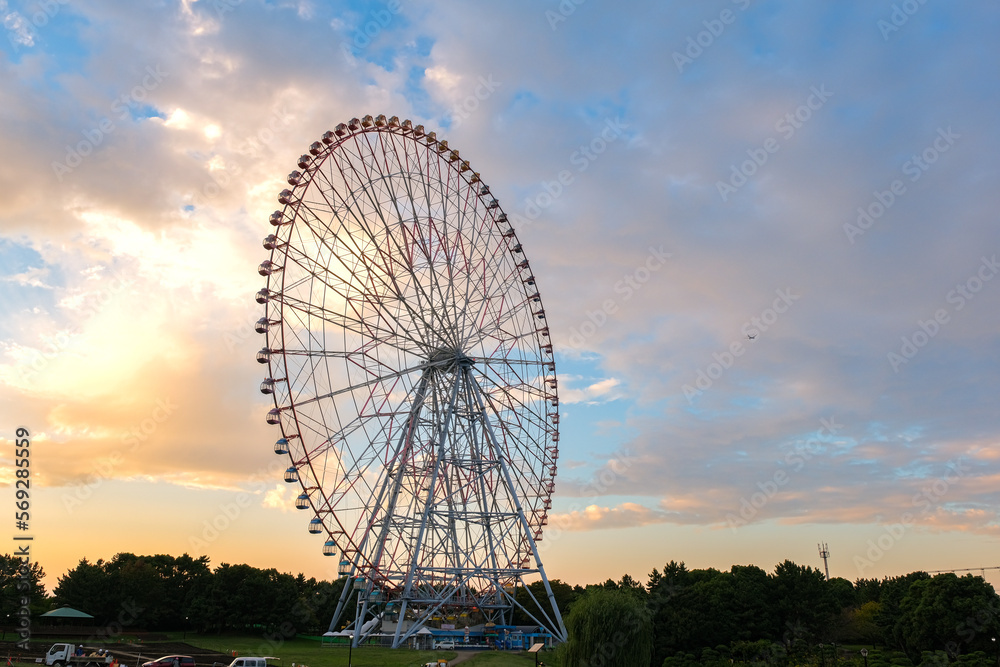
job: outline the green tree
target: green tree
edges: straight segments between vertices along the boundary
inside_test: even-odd
[[[636,595],[638,599],[645,600],[646,596],[646,588],[638,581],[633,578],[628,574],[625,574],[617,584],[618,589]]]
[[[877,579],[866,579],[860,578],[855,581],[854,586],[857,597],[857,601],[861,604],[868,602],[880,602],[881,598],[882,582]]]
[[[970,575],[959,577],[952,572],[916,581],[911,585],[899,605],[899,616],[893,631],[909,657],[916,663],[924,652],[946,648],[952,657],[977,650],[990,650],[992,640],[1000,630],[997,614],[1000,609],[1000,602],[993,588],[982,577]]]
[[[853,608],[859,604],[859,596],[854,586],[849,580],[842,578],[834,578],[827,581],[827,587],[829,588],[835,604],[838,609]]]
[[[344,586],[348,581],[346,577],[333,582],[317,581],[311,578],[305,581],[305,585],[300,588],[299,597],[291,612],[289,620],[299,632],[316,635],[327,631]],[[341,624],[345,625],[351,622],[356,609],[356,605],[350,604],[344,610],[346,615],[340,619]]]
[[[26,597],[29,601],[27,606],[32,617],[49,610],[49,601],[45,588],[41,582],[45,575],[44,571],[38,563],[29,561],[25,572],[24,562],[20,557],[9,554],[0,554],[0,619],[15,619],[21,608],[21,600]]]
[[[786,559],[776,567],[772,579],[775,607],[778,617],[786,628],[793,628],[797,637],[809,641],[819,637],[826,630],[839,610],[823,573],[809,566],[800,566]]]
[[[549,604],[543,581],[539,580],[518,589],[515,595],[516,600],[524,609],[516,608],[514,612],[514,625],[530,625],[541,623],[555,625],[554,616]],[[558,579],[552,579],[549,584],[561,615],[565,618],[578,594],[572,587]],[[541,602],[541,610],[537,604]]]
[[[113,594],[116,605],[111,617],[103,619],[104,623],[112,623],[124,616],[125,610],[132,609],[132,622],[140,627],[165,628],[165,613],[169,608],[166,596],[166,588],[160,574],[145,557],[127,553],[119,553],[103,565],[104,574]]]
[[[85,558],[80,561],[76,567],[59,578],[53,591],[56,605],[69,606],[93,615],[95,625],[105,625],[115,618],[115,610],[119,607],[118,593],[115,589],[105,568],[105,563],[102,559],[92,564]]]
[[[846,621],[842,641],[852,643],[861,643],[875,645],[880,639],[882,634],[877,622],[881,604],[876,601],[867,601],[858,608],[846,610]]]
[[[902,639],[896,636],[894,631],[900,615],[900,604],[912,584],[917,581],[929,579],[930,575],[925,572],[918,571],[902,576],[882,579],[879,600],[880,604],[877,617],[877,622],[882,633],[882,641],[887,645],[901,650],[905,648]]]
[[[728,573],[712,569],[688,571],[682,563],[670,562],[662,574],[655,570],[649,579],[647,605],[653,619],[654,637],[654,651],[653,664],[661,664],[670,657],[673,664],[706,647],[727,646],[733,641],[772,638],[779,634],[780,627],[773,609],[772,582],[765,571],[755,566],[734,566]]]
[[[762,638],[778,639],[787,629],[782,626],[775,611],[774,596],[770,579],[766,571],[756,566],[738,566],[734,565],[729,573],[732,581],[733,593],[730,608],[736,630],[735,635],[727,641],[718,643],[728,643],[734,639],[747,640]]]
[[[575,603],[566,620],[569,637],[567,642],[560,647],[561,664],[565,667],[585,667],[598,664],[604,667],[636,667],[649,665],[652,653],[652,630],[650,616],[644,604],[633,594],[627,591],[613,590],[602,587],[591,587]]]
[[[93,564],[84,559],[75,568],[59,579],[54,591],[57,602],[86,611],[95,617],[95,624],[120,632],[129,626],[167,630],[192,629],[203,625],[205,591],[209,588],[212,575],[207,557],[193,558],[186,554],[176,558],[169,555],[141,556],[129,553],[118,553],[109,561],[100,560]]]
[[[652,617],[654,653],[653,664],[662,664],[664,660],[675,655],[680,650],[689,646],[690,624],[685,610],[690,594],[689,590],[694,581],[692,573],[688,571],[683,562],[671,561],[664,566],[662,574],[654,570],[647,585],[647,608]]]

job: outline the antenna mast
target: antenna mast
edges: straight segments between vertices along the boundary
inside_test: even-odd
[[[817,545],[819,550],[819,554],[823,560],[825,572],[826,579],[829,580],[830,576],[829,575],[828,560],[830,553],[828,547],[826,543],[822,543]]]

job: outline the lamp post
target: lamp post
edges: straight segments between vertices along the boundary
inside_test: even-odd
[[[991,639],[993,643],[997,657],[997,663],[999,667],[1000,665],[1000,647],[998,647],[997,639],[996,637],[992,637]]]
[[[868,654],[868,650],[864,648],[862,648],[860,652],[864,659],[865,667],[868,667],[868,663],[867,658]]]
[[[186,633],[188,625],[189,617],[185,615],[185,622],[184,626],[183,639],[186,640]]]

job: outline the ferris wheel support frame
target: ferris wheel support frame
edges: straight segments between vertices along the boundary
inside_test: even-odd
[[[477,421],[481,423],[505,484],[514,501],[517,520],[527,536],[531,534],[530,527],[517,493],[508,467],[501,452],[501,448],[487,415],[484,392],[468,369],[471,364],[462,362],[452,384],[451,400],[447,408],[447,417],[440,427],[437,446],[438,456],[426,498],[416,548],[399,597],[400,611],[391,646],[397,649],[423,627],[430,618],[455,595],[467,581],[457,577],[469,571],[459,567],[444,569],[443,573],[454,578],[454,584],[441,592],[447,594],[435,599],[418,601],[429,605],[403,633],[403,621],[411,600],[413,578],[417,568],[422,540],[427,528],[435,494],[433,486],[438,481],[437,468],[444,458],[444,445],[448,433],[447,428],[454,413],[460,384],[464,384],[475,399],[477,409],[474,414]],[[558,641],[567,641],[567,631],[534,540],[529,540],[536,567],[531,569],[500,568],[497,563],[497,554],[491,538],[490,558],[494,564],[492,582],[498,597],[497,606],[502,603],[511,613],[516,606]],[[357,647],[375,631],[374,623],[367,632],[360,632],[369,616],[372,594],[375,589],[374,582],[368,579],[360,592],[358,604],[361,608],[354,621],[355,631],[352,635],[352,646]],[[500,580],[501,576],[516,577],[545,619],[537,618],[508,592]],[[358,559],[362,556],[360,550],[354,560],[329,629],[333,632],[354,589],[352,583]],[[524,581],[524,576],[536,573],[540,575],[552,614],[552,618]],[[426,369],[420,383],[409,420],[415,422],[424,406],[424,399],[431,369]],[[394,507],[393,499],[385,510],[387,519],[380,538],[375,562],[379,561]],[[409,428],[401,435],[394,460],[408,447],[413,428]],[[398,491],[400,475],[396,475],[394,494]],[[501,610],[501,618],[506,621],[506,611]],[[380,494],[381,498],[388,483],[388,478]],[[479,484],[485,483],[480,476]]]

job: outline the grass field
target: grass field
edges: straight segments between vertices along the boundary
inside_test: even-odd
[[[169,633],[170,643],[183,642],[196,647],[229,655],[234,651],[243,656],[272,656],[280,658],[280,667],[342,667],[348,667],[349,652],[347,648],[322,647],[317,640],[297,638],[280,642],[269,642],[260,637],[248,636],[222,636]],[[407,649],[390,649],[379,647],[361,647],[350,651],[351,667],[421,667],[428,662],[438,659],[452,660],[458,656],[457,651],[415,651]],[[535,659],[533,655],[490,651],[477,654],[461,663],[461,667],[534,667]],[[149,641],[142,644],[143,659],[150,659],[171,652],[157,649],[158,642]],[[553,652],[547,652],[538,659],[549,667],[558,667]],[[51,643],[61,640],[53,639],[39,642],[42,653]],[[33,662],[15,662],[18,667],[39,667]],[[89,642],[97,646],[101,642]]]
[[[194,636],[189,635],[186,640],[190,644],[203,648],[227,653],[236,650],[242,655],[272,655],[281,658],[281,667],[292,667],[293,661],[297,667],[346,667],[348,663],[348,650],[344,648],[321,648],[316,641],[304,639],[288,640],[279,646],[270,648],[260,638],[246,637],[230,637]],[[362,647],[351,651],[351,662],[353,667],[417,667],[435,659],[454,659],[458,654],[454,651],[414,651],[406,649],[390,649],[378,647]],[[532,667],[535,663],[534,656],[496,652],[483,652],[462,663],[465,667]],[[557,665],[552,654],[548,653],[539,659],[549,666]]]
[[[497,652],[481,653],[469,661],[461,663],[463,667],[532,667],[536,664],[533,656],[526,654],[514,654]],[[539,658],[540,664],[544,663],[547,667],[559,665],[553,654],[549,653]]]
[[[274,645],[258,637],[231,637],[195,636],[187,635],[187,643],[206,649],[227,653],[235,650],[241,655],[273,656],[281,658],[281,667],[303,666],[308,667],[339,667],[348,665],[349,650],[345,648],[321,647],[317,640],[293,639]],[[350,652],[352,667],[408,667],[422,665],[437,658],[452,659],[457,655],[454,651],[428,651],[394,650],[377,647],[360,647]]]
[[[293,661],[297,667],[346,667],[348,663],[348,650],[344,648],[323,648],[314,640],[300,639],[288,640],[279,646],[271,647],[259,638],[249,637],[230,637],[194,636],[188,635],[186,642],[206,649],[228,653],[235,649],[242,655],[272,655],[281,658],[281,667],[292,667]],[[414,651],[406,649],[390,649],[378,647],[361,647],[350,652],[352,667],[417,667],[436,659],[454,659],[458,654],[454,651]],[[533,656],[495,652],[483,652],[461,664],[468,667],[532,667],[535,663]],[[550,652],[540,659],[548,665],[556,665]]]

